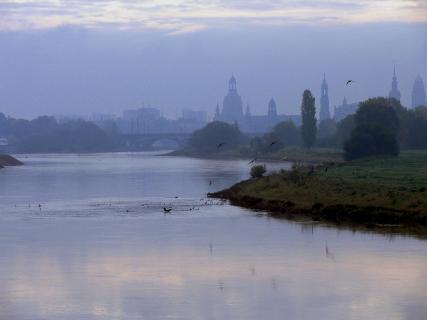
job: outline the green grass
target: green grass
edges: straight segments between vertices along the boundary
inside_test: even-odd
[[[342,179],[348,182],[359,182],[363,184],[371,184],[399,188],[411,191],[423,188],[427,188],[427,151],[407,151],[401,153],[400,157],[392,157],[374,158],[354,161],[342,166],[330,169],[326,172],[320,169],[316,174],[322,177]]]
[[[319,166],[313,170],[310,166],[299,167],[291,171],[283,171],[263,178],[247,180],[219,193],[212,195],[227,198],[237,204],[259,209],[309,214],[313,213],[313,217],[325,217],[330,220],[336,215],[343,219],[359,223],[401,223],[405,224],[418,223],[427,224],[427,151],[412,151],[403,153],[398,157],[376,158],[355,161],[343,164],[325,165]]]
[[[342,155],[342,151],[336,149],[318,148],[313,149],[295,148],[284,148],[270,155],[271,159],[292,161],[299,162],[324,163],[328,162],[343,163]]]

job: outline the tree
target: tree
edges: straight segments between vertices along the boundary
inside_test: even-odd
[[[271,133],[272,133],[272,137],[281,144],[281,147],[294,146],[296,146],[300,144],[300,134],[298,129],[293,122],[289,121],[285,121],[278,123],[273,129]]]
[[[407,133],[405,146],[412,149],[427,149],[427,107],[418,107],[409,111],[408,110],[407,124],[405,132]]]
[[[363,124],[370,123],[375,123],[386,127],[396,134],[398,133],[400,126],[400,122],[396,111],[396,107],[395,102],[398,100],[380,97],[378,98],[371,98],[365,101],[360,103],[359,107],[355,115],[355,120],[356,126]]]
[[[343,146],[345,142],[346,141],[350,138],[351,134],[351,133],[355,127],[355,115],[349,115],[337,123],[337,135],[338,145]]]
[[[349,139],[344,143],[344,159],[350,160],[368,156],[383,155],[399,155],[399,150],[398,137],[400,125],[399,119],[393,106],[394,101],[386,98],[372,98],[361,103],[354,117],[354,128]]]
[[[317,120],[315,116],[316,112],[315,107],[315,99],[309,90],[304,90],[301,108],[302,122],[301,132],[303,143],[306,148],[311,148],[314,144],[316,137],[317,125],[316,127]]]
[[[399,153],[399,148],[395,133],[380,124],[372,123],[367,123],[358,126],[354,129],[349,140],[344,144],[344,160],[352,160],[364,157],[380,155],[386,155],[397,156]]]
[[[218,121],[215,121],[208,124],[201,129],[195,131],[192,135],[189,142],[189,146],[198,152],[203,153],[212,153],[229,149],[233,148],[244,142],[245,137],[236,125],[231,125],[227,123]]]

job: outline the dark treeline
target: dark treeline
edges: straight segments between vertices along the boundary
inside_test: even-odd
[[[0,113],[0,136],[7,138],[10,146],[9,151],[17,153],[80,152],[94,152],[111,151],[118,145],[118,137],[114,128],[101,128],[94,124],[83,120],[76,120],[63,123],[58,123],[54,117],[44,116],[39,117],[33,120],[15,119]]]
[[[360,103],[357,113],[337,122],[331,119],[325,120],[318,123],[315,114],[315,100],[307,89],[303,95],[301,107],[302,121],[302,126],[298,127],[291,122],[282,122],[278,124],[268,133],[251,139],[240,132],[237,124],[231,125],[220,122],[212,122],[202,129],[195,132],[189,143],[189,151],[200,154],[209,154],[237,150],[241,156],[252,156],[273,154],[283,148],[295,147],[308,148],[316,147],[343,150],[343,155],[346,160],[350,160],[362,157],[380,155],[398,155],[401,149],[427,149],[427,107],[421,107],[410,109],[406,109],[396,100],[392,98],[373,98]],[[216,147],[221,143],[225,144],[220,148]]]

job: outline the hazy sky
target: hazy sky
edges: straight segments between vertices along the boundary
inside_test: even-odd
[[[274,96],[280,113],[298,113],[302,91],[309,87],[318,98],[324,71],[329,83],[331,105],[340,104],[344,95],[351,101],[388,94],[394,63],[397,69],[403,104],[409,104],[412,84],[417,74],[421,75],[427,85],[427,1],[397,0],[301,0],[158,0],[154,1],[82,0],[0,0],[0,111],[16,117],[32,117],[42,114],[87,114],[99,112],[120,114],[123,109],[141,107],[142,103],[158,107],[168,116],[173,116],[184,107],[203,109],[213,113],[216,103],[221,103],[227,88],[228,79],[233,72],[238,81],[238,89],[244,101],[250,103],[253,113],[265,113],[269,99]],[[357,82],[349,89],[344,82],[352,78]]]

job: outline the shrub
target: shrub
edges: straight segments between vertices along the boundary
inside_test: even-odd
[[[257,165],[252,167],[250,173],[252,178],[259,178],[263,176],[266,172],[266,168],[265,165]]]
[[[344,160],[351,160],[364,157],[379,155],[390,155],[397,156],[399,153],[399,148],[396,136],[392,131],[378,124],[366,124],[358,126],[352,133],[351,138],[344,144]]]

